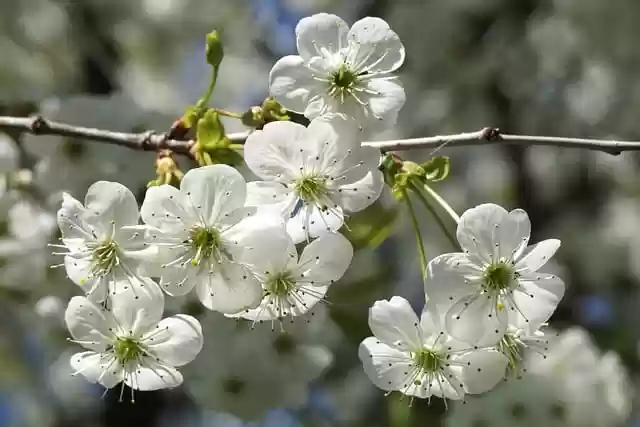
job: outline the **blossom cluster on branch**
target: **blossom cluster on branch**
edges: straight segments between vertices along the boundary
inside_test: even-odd
[[[73,369],[90,381],[111,388],[125,384],[133,390],[153,390],[176,387],[184,381],[180,368],[196,359],[210,337],[197,316],[178,314],[162,318],[169,299],[195,294],[204,309],[221,313],[227,322],[238,322],[248,330],[266,322],[283,334],[256,340],[291,355],[293,335],[284,324],[301,319],[312,323],[315,305],[326,302],[328,290],[348,272],[355,250],[348,238],[350,216],[371,207],[385,191],[406,205],[415,234],[424,283],[425,304],[419,316],[406,299],[396,296],[375,302],[368,313],[372,336],[362,340],[358,352],[366,375],[380,389],[417,398],[459,400],[494,389],[499,382],[525,376],[531,355],[545,357],[554,335],[545,328],[565,292],[565,284],[558,276],[540,271],[560,247],[560,240],[550,239],[530,244],[531,225],[527,213],[520,209],[509,211],[492,203],[481,204],[458,215],[432,187],[448,175],[450,164],[448,157],[432,157],[420,165],[363,143],[369,136],[394,124],[406,98],[403,87],[395,73],[405,61],[405,47],[383,19],[367,17],[349,26],[337,16],[323,13],[302,19],[296,29],[298,54],[280,58],[269,74],[271,97],[241,115],[207,106],[224,56],[217,32],[207,36],[207,61],[212,68],[211,83],[204,96],[173,125],[169,136],[184,140],[191,131],[194,138],[187,151],[198,166],[183,173],[170,148],[162,147],[156,159],[157,178],[149,182],[141,206],[125,184],[100,180],[89,187],[83,203],[66,192],[56,218],[62,236],[54,254],[64,257],[59,265],[86,295],[72,297],[63,316],[73,341],[86,349],[70,357]],[[413,200],[429,208],[458,251],[427,258]],[[253,128],[242,145],[230,140],[219,117],[232,117]],[[302,363],[292,363],[291,370],[302,384],[312,381],[331,361],[324,353],[312,370]],[[221,379],[223,391],[236,395],[252,384],[237,377]],[[244,164],[256,178],[248,181],[237,169]],[[220,356],[221,363],[233,372],[235,359]],[[299,383],[274,393],[291,397]],[[225,334],[238,333],[240,346],[247,346],[244,333],[230,329]],[[446,221],[457,224],[456,233],[449,233]],[[318,348],[307,344],[308,352],[323,353]]]

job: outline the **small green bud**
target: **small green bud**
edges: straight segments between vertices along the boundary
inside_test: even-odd
[[[217,30],[214,30],[206,35],[206,57],[207,63],[215,68],[219,67],[223,59],[224,55],[223,49],[223,45],[220,39],[219,34]]]
[[[274,121],[289,120],[290,118],[286,109],[277,101],[272,97],[267,97],[263,103],[262,107],[264,120],[267,122]]]
[[[246,126],[258,129],[264,126],[265,122],[263,108],[259,106],[253,106],[248,110],[243,113],[241,121]]]
[[[224,145],[225,130],[223,125],[220,120],[219,115],[214,109],[207,110],[202,118],[198,120],[196,134],[197,144],[206,149],[214,149]]]
[[[402,165],[402,170],[413,177],[418,177],[420,178],[425,177],[426,174],[424,168],[416,163],[411,161],[404,161]]]
[[[427,181],[431,182],[435,182],[443,180],[449,175],[450,169],[450,158],[445,156],[438,156],[430,159],[426,162],[421,165],[425,172],[425,177]]]
[[[181,119],[181,123],[185,128],[189,129],[195,126],[202,113],[202,108],[196,105],[189,105],[185,108],[185,112]]]

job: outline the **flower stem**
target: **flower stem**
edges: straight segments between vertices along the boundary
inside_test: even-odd
[[[225,116],[238,119],[242,119],[242,114],[236,113],[221,109],[217,108],[215,108],[215,111],[219,114],[223,116]]]
[[[416,214],[412,203],[406,190],[404,190],[403,195],[407,205],[416,237],[420,263],[423,278],[425,277],[427,268],[426,263],[426,254],[423,241],[422,236]]]
[[[228,148],[236,150],[242,150],[244,149],[244,145],[243,144],[239,144],[231,143]]]
[[[431,214],[445,235],[452,245],[456,250],[460,250],[460,247],[455,237],[438,214],[433,206],[416,185],[413,182],[410,186],[410,188],[416,195],[425,207]]]
[[[207,106],[214,90],[216,84],[218,73],[218,67],[213,67],[209,85],[206,91],[198,103],[198,106],[203,108]]]
[[[447,213],[456,223],[456,224],[460,222],[460,217],[450,205],[436,192],[427,184],[424,184],[423,188],[429,195],[429,196],[433,198],[435,202],[441,206]]]

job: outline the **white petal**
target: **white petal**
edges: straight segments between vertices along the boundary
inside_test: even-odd
[[[488,349],[482,349],[470,352],[455,360],[467,365],[463,367],[462,377],[466,392],[472,394],[479,394],[490,390],[496,386],[505,376],[505,371],[508,361],[500,352]]]
[[[189,202],[195,209],[203,225],[214,226],[222,215],[244,206],[246,197],[246,182],[240,173],[232,167],[220,164],[195,168],[187,172],[181,182],[180,191],[185,194]]]
[[[333,111],[332,106],[331,98],[326,95],[317,95],[310,98],[310,101],[305,109],[303,113],[305,117],[309,118],[311,120],[319,118],[325,114],[329,111]]]
[[[266,180],[275,180],[290,181],[299,176],[299,168],[305,160],[299,151],[307,145],[308,138],[305,126],[288,121],[269,122],[261,131],[255,131],[248,136],[244,146],[244,159],[249,168],[259,177]]]
[[[371,330],[376,338],[388,345],[407,351],[412,351],[418,348],[422,348],[422,340],[418,317],[408,302],[404,298],[395,296],[388,301],[384,300],[376,301],[369,311],[369,323]]]
[[[344,222],[344,216],[341,208],[336,205],[332,207],[322,210],[315,204],[310,205],[304,204],[297,211],[295,215],[286,221],[286,229],[294,242],[299,243],[310,240],[310,238],[316,237],[324,233],[338,231],[342,226]]]
[[[150,357],[144,356],[140,365],[134,368],[129,368],[124,381],[127,385],[135,390],[148,391],[178,387],[183,381],[182,374],[172,367],[164,364],[159,363]]]
[[[461,253],[451,253],[447,254],[442,254],[429,262],[427,276],[424,283],[427,299],[443,306],[448,304],[452,305],[459,299],[473,293],[475,289],[469,285],[465,283],[465,276],[476,273],[474,265],[470,263],[466,255]]]
[[[380,388],[389,391],[398,390],[404,387],[408,379],[406,374],[411,370],[410,366],[413,362],[408,353],[400,351],[381,342],[376,337],[368,337],[360,344],[358,353],[366,374],[375,385]]]
[[[397,34],[391,30],[388,24],[383,19],[372,17],[366,17],[356,22],[355,22],[349,31],[348,36],[350,48],[357,53],[351,57],[354,64],[359,64],[358,71],[379,72],[383,73],[395,71],[403,64],[405,57],[405,49]]]
[[[471,344],[475,344],[481,341],[488,341],[497,342],[503,334],[507,325],[507,312],[506,308],[498,308],[496,300],[485,295],[472,295],[458,300],[449,310],[445,316],[445,327],[451,336],[461,341]]]
[[[57,222],[63,238],[65,242],[70,239],[79,240],[81,246],[83,241],[92,236],[90,227],[84,220],[91,215],[81,203],[72,196],[67,193],[62,193],[62,204],[57,213]]]
[[[161,320],[164,309],[164,295],[157,285],[150,279],[146,278],[137,286],[130,286],[122,291],[110,296],[110,311],[113,315],[121,329],[126,333],[139,337],[153,327]]]
[[[87,380],[93,383],[99,383],[106,388],[111,388],[122,381],[123,374],[121,366],[113,355],[108,353],[98,353],[91,351],[86,352],[77,353],[72,356],[70,360],[71,367],[77,372],[82,374]]]
[[[120,183],[104,181],[98,181],[92,185],[88,190],[85,199],[85,205],[88,210],[101,218],[106,223],[113,221],[116,226],[129,225],[137,225],[139,217],[138,205],[134,196],[129,189]]]
[[[496,234],[501,226],[509,222],[508,213],[504,208],[494,204],[483,204],[470,209],[463,213],[457,228],[457,238],[463,250],[468,251],[470,256],[477,258],[477,262],[486,263],[494,261],[494,255],[499,249],[496,245],[499,241]]]
[[[299,113],[303,113],[309,104],[314,95],[321,92],[323,89],[318,81],[313,79],[313,71],[307,67],[304,60],[299,56],[290,55],[284,57],[277,61],[271,70],[269,76],[269,80],[270,94],[287,109]]]
[[[336,114],[328,114],[311,121],[307,129],[308,143],[302,149],[302,165],[308,170],[323,172],[334,179],[341,178],[337,183],[349,184],[365,176],[368,171],[379,166],[380,152],[376,148],[361,147],[361,134],[357,122]]]
[[[64,257],[65,269],[68,276],[73,282],[82,287],[85,292],[87,292],[92,289],[98,279],[91,277],[92,262],[91,258],[87,257],[80,258],[69,256],[68,255]]]
[[[322,55],[317,50],[326,50],[327,53],[335,53],[347,45],[347,35],[349,28],[347,24],[339,17],[335,15],[324,13],[319,13],[309,17],[305,17],[299,21],[296,27],[296,36],[298,52],[306,61],[316,56],[328,56]]]
[[[286,232],[284,228],[284,223],[281,217],[268,210],[262,210],[257,214],[246,218],[230,228],[224,231],[221,235],[224,247],[224,252],[231,254],[234,260],[243,263],[252,263],[270,250],[270,241],[272,237],[283,244],[287,241]]]
[[[65,311],[65,321],[71,335],[76,340],[84,347],[99,352],[105,351],[114,339],[114,335],[109,329],[115,326],[110,314],[105,312],[99,307],[85,297],[76,296],[71,299]]]
[[[509,212],[505,220],[501,223],[499,228],[496,232],[497,238],[497,242],[500,244],[497,256],[507,259],[517,259],[525,248],[529,240],[531,231],[531,224],[527,213],[521,209],[515,209]]]
[[[533,328],[537,329],[542,323],[546,322],[553,312],[564,295],[565,291],[565,284],[560,278],[552,274],[538,273],[523,274],[518,280],[518,287],[513,294],[513,301],[515,305],[515,312],[521,316],[516,316],[519,320],[516,326],[529,329]]]
[[[192,361],[198,354],[202,348],[203,342],[202,328],[198,320],[191,316],[179,314],[160,321],[157,326],[144,335],[141,340],[151,354],[159,358],[162,363],[174,366],[182,366]]]
[[[168,267],[162,268],[162,273],[160,283],[160,287],[168,294],[172,296],[178,296],[185,295],[191,291],[195,285],[198,279],[198,275],[200,268],[189,263],[183,267],[178,264],[174,267]]]
[[[347,212],[357,212],[363,210],[375,202],[379,197],[384,187],[384,179],[382,173],[376,169],[370,172],[362,179],[351,184],[341,186],[333,196],[337,203]]]
[[[522,256],[517,260],[516,267],[517,270],[524,269],[529,272],[534,272],[546,264],[559,248],[561,243],[559,239],[548,239],[527,247]]]
[[[233,263],[223,263],[216,267],[221,271],[214,271],[210,273],[205,271],[200,275],[198,283],[196,285],[196,291],[202,304],[209,309],[229,314],[237,313],[248,308],[255,308],[260,302],[264,293],[259,282],[247,268],[241,265]]]
[[[353,255],[353,248],[351,244],[342,234],[336,233],[323,233],[316,239],[306,246],[301,255],[299,260],[298,267],[295,272],[297,280],[307,282],[313,284],[325,284],[332,283],[342,277],[351,263]]]
[[[393,125],[398,113],[406,101],[406,97],[404,89],[398,80],[381,79],[377,78],[372,78],[365,82],[364,88],[377,94],[363,94],[361,98],[363,101],[367,102],[372,113],[374,119],[383,121],[389,125]]]
[[[298,258],[298,254],[294,243],[283,225],[274,229],[261,227],[258,231],[258,235],[255,234],[250,236],[252,241],[243,240],[244,244],[251,247],[251,250],[245,250],[242,254],[236,257],[243,263],[246,264],[257,274],[274,274],[286,271],[291,264],[295,265]]]
[[[146,193],[144,201],[141,208],[141,217],[146,224],[159,229],[167,233],[177,233],[184,230],[187,226],[195,223],[196,214],[194,210],[190,205],[187,198],[181,191],[174,187],[169,185],[162,185],[149,188]]]
[[[247,206],[255,206],[259,207],[266,206],[281,207],[281,211],[283,209],[288,197],[292,192],[288,187],[278,182],[266,181],[247,182],[247,198],[246,202]]]

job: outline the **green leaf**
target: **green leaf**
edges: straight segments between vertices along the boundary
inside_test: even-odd
[[[434,182],[440,181],[445,179],[448,175],[450,171],[450,158],[445,156],[438,156],[430,159],[426,162],[421,165],[426,173],[426,177],[427,181]]]
[[[392,232],[398,213],[397,207],[385,208],[381,202],[377,201],[364,210],[354,214],[346,221],[346,225],[343,230],[343,234],[349,239],[354,247],[354,251],[367,247],[376,247],[382,243]]]
[[[191,128],[195,126],[201,114],[201,108],[197,106],[193,105],[189,105],[185,108],[185,112],[181,120],[185,128]]]
[[[224,145],[223,140],[225,136],[225,132],[224,127],[219,118],[218,112],[210,108],[198,122],[196,136],[198,144],[207,149],[213,149],[218,148],[221,144]]]

